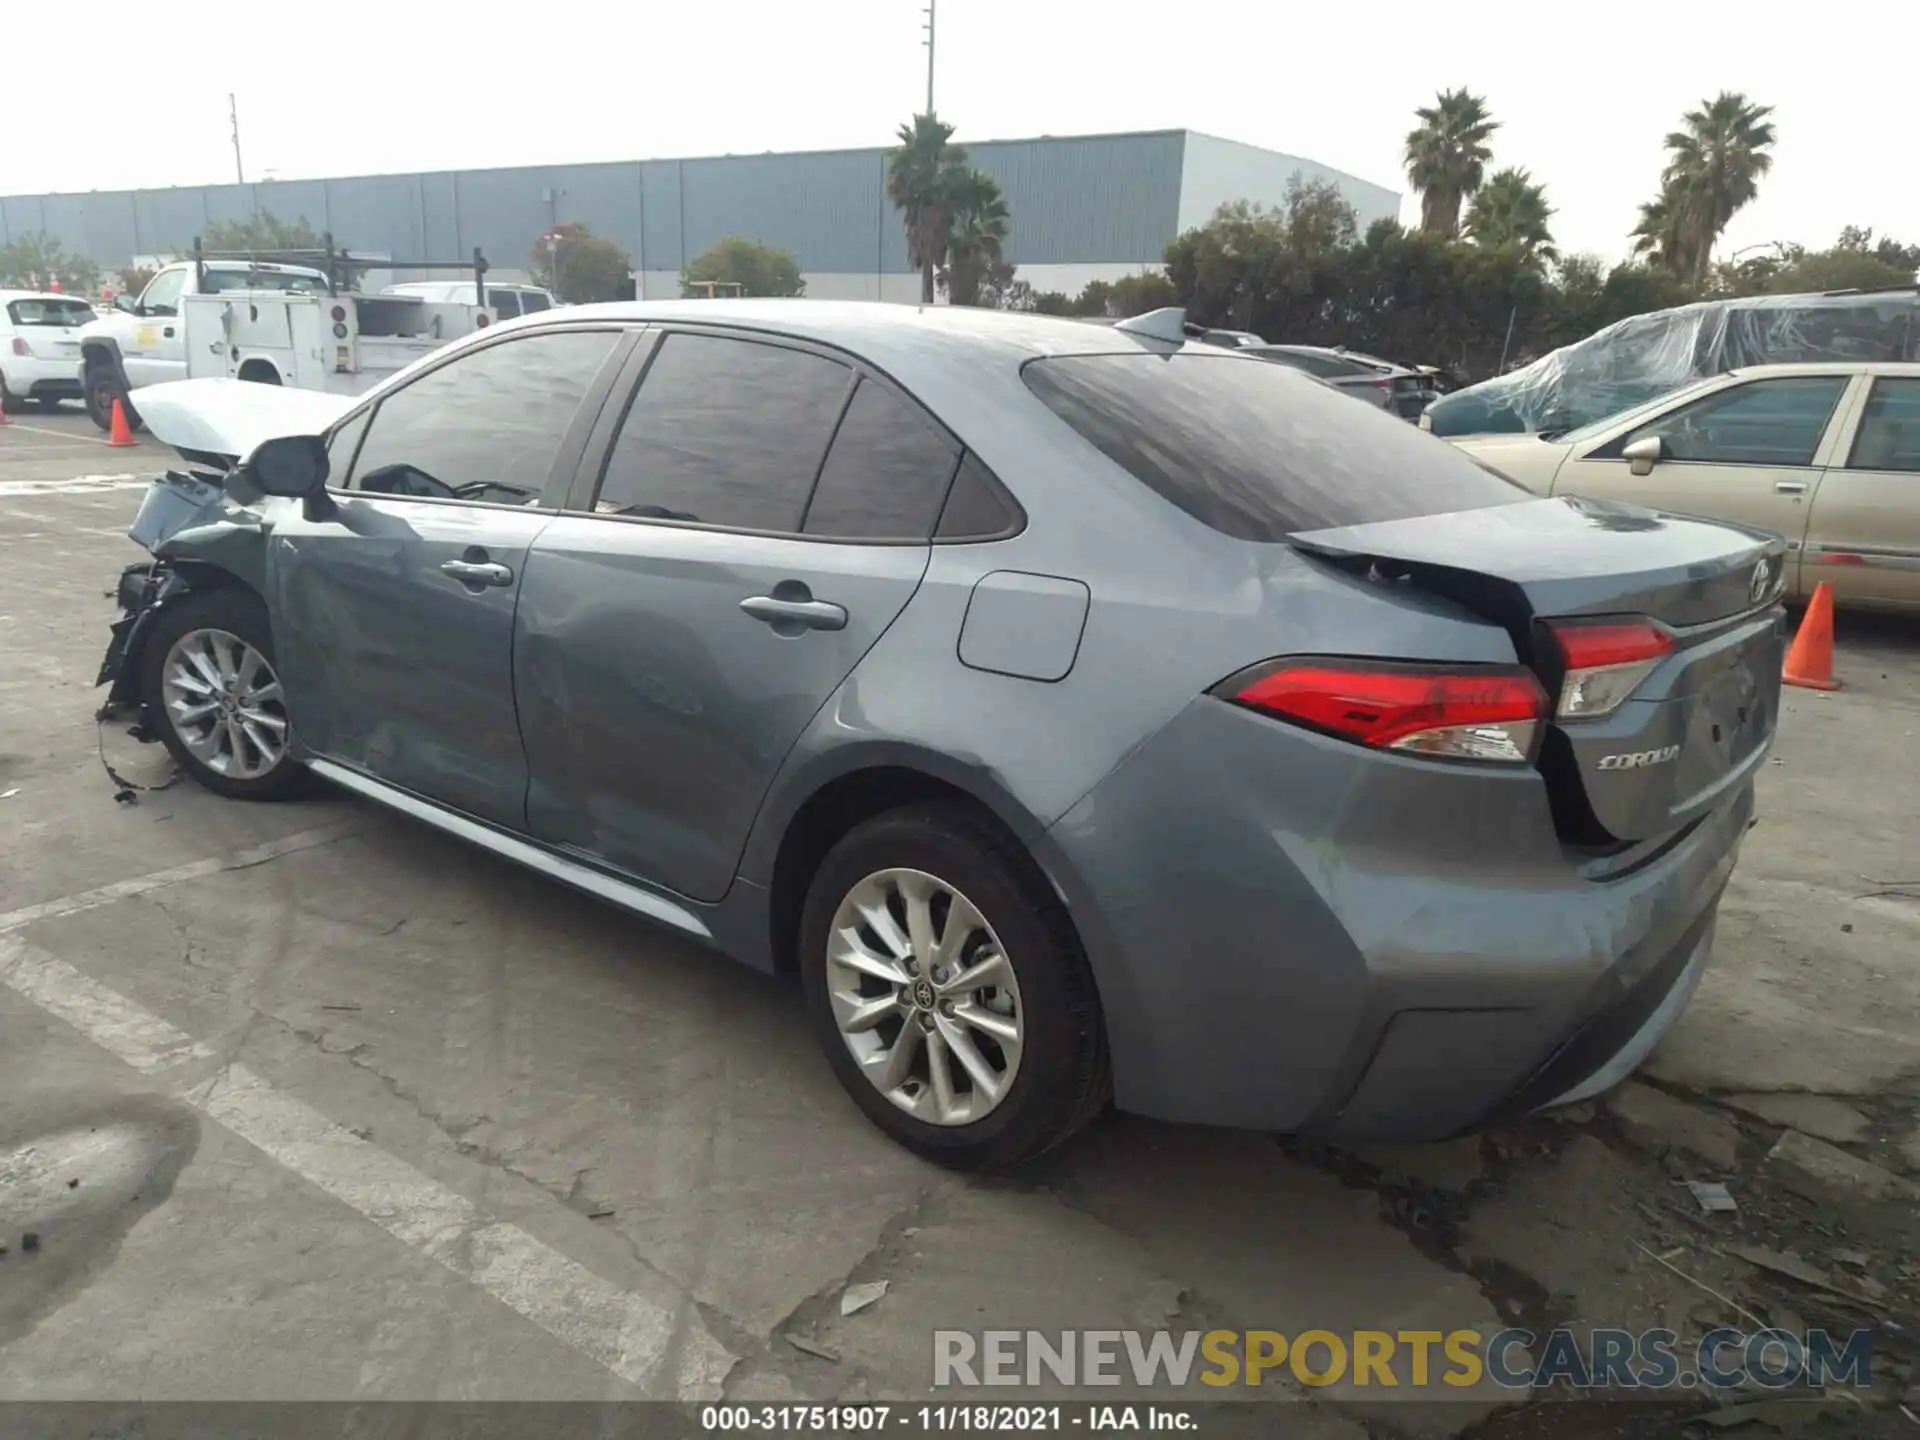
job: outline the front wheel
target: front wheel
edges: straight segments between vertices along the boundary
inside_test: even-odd
[[[895,1139],[937,1163],[995,1169],[1030,1159],[1062,1143],[1098,1113],[1110,1094],[1105,1043],[1092,975],[1066,912],[1017,843],[963,805],[926,805],[893,811],[857,826],[826,855],[810,886],[800,925],[801,965],[809,1008],[836,1077],[870,1119]]]
[[[209,790],[237,799],[281,799],[296,793],[308,782],[308,772],[290,757],[291,728],[281,682],[274,666],[272,638],[264,605],[252,592],[233,585],[185,596],[161,612],[143,650],[141,694],[151,725],[181,768]]]
[[[130,429],[139,430],[145,427],[139,418],[121,378],[110,369],[102,367],[87,373],[84,385],[84,404],[90,418],[102,432],[110,432],[113,403],[116,398],[121,400]]]

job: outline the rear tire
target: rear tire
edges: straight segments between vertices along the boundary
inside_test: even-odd
[[[1092,974],[1065,909],[1019,845],[976,812],[959,804],[922,804],[882,814],[854,828],[827,853],[811,882],[799,926],[800,966],[810,1016],[837,1079],[872,1122],[906,1147],[937,1163],[960,1168],[1003,1168],[1034,1158],[1060,1145],[1104,1109],[1111,1092],[1104,1032]]]
[[[265,606],[253,592],[235,584],[187,595],[161,612],[142,652],[139,692],[149,724],[182,769],[205,788],[232,799],[277,800],[297,795],[310,784],[310,773],[290,757],[291,728],[273,659],[272,638]]]

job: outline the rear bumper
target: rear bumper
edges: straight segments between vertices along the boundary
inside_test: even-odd
[[[1657,852],[1611,870],[1568,854],[1555,835],[1543,784],[1536,772],[1403,760],[1292,729],[1212,700],[1199,700],[1109,777],[1048,832],[1056,876],[1082,926],[1108,1021],[1119,1107],[1159,1118],[1359,1139],[1434,1140],[1503,1116],[1575,1098],[1588,1083],[1609,1084],[1637,1064],[1683,1007],[1710,951],[1716,908],[1753,810],[1749,785]]]
[[[82,394],[80,359],[63,360],[7,355],[0,363],[0,373],[4,373],[7,389],[16,396],[49,399],[78,399]]]

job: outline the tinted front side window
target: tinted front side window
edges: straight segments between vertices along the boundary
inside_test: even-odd
[[[932,531],[959,454],[958,447],[912,405],[872,380],[861,380],[834,437],[805,516],[804,531],[811,535],[880,539],[926,539]]]
[[[1637,439],[1656,435],[1663,441],[1663,458],[1704,463],[1809,466],[1847,379],[1841,376],[1811,376],[1758,381],[1719,392],[1639,426],[1605,451],[1612,458]]]
[[[1028,387],[1061,419],[1156,493],[1216,530],[1249,541],[1277,541],[1299,531],[1465,510],[1529,499],[1528,492],[1474,464],[1458,451],[1385,411],[1356,407],[1351,399],[1269,363],[1190,351],[1169,357],[1134,355],[1071,357],[1030,362],[1022,372]]]
[[[521,292],[520,297],[523,313],[530,314],[547,310],[552,307],[546,294],[539,292]]]
[[[1861,419],[1849,464],[1849,468],[1888,471],[1920,472],[1920,380],[1884,378],[1876,380]]]
[[[519,337],[469,352],[409,383],[380,402],[353,467],[351,488],[373,492],[506,503],[531,503],[539,498],[571,421],[618,336],[611,331],[565,331]]]
[[[488,295],[489,305],[501,319],[517,318],[521,312],[518,295],[514,292],[503,290],[489,290]]]
[[[731,338],[680,333],[667,336],[650,364],[610,454],[595,506],[596,511],[758,530],[797,532],[821,461],[845,403],[852,372],[839,363],[811,353]]]

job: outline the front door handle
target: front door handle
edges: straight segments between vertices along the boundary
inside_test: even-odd
[[[461,560],[448,560],[439,567],[442,572],[458,580],[464,585],[477,589],[487,587],[502,587],[510,585],[513,580],[513,572],[508,566],[495,562],[480,562]]]
[[[1777,481],[1774,486],[1777,493],[1788,494],[1803,494],[1807,488],[1807,483],[1799,481]]]
[[[172,338],[175,332],[173,326],[170,325],[163,328],[163,336],[166,338]]]
[[[844,607],[830,602],[762,595],[743,599],[738,607],[748,615],[773,626],[779,633],[796,634],[805,629],[836,631],[845,628],[848,616]]]

